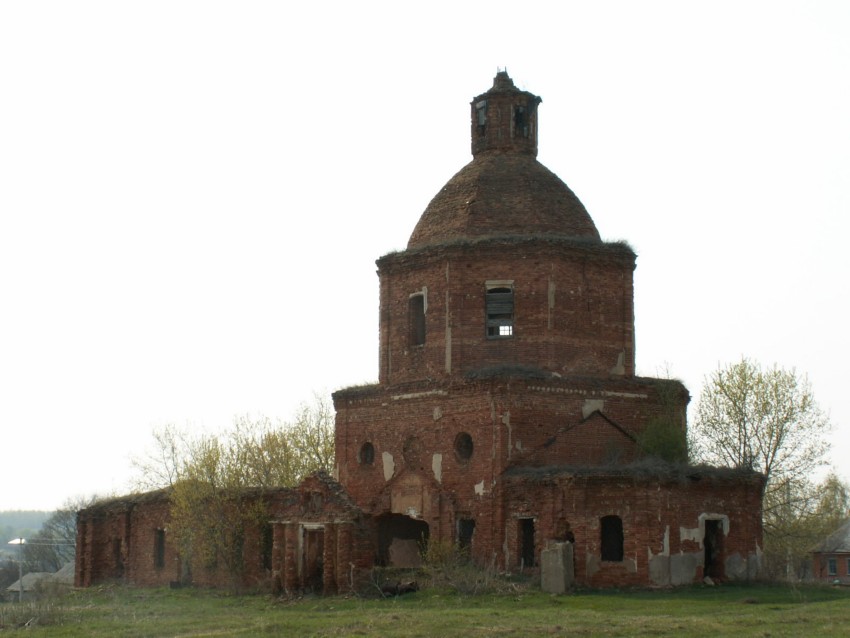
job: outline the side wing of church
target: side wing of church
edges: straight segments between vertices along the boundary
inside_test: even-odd
[[[603,241],[583,204],[559,178],[536,160],[539,97],[516,88],[506,72],[499,72],[491,89],[471,101],[472,159],[433,198],[413,230],[406,249],[377,259],[380,294],[379,383],[334,392],[337,477],[313,476],[299,487],[264,496],[270,513],[268,543],[246,544],[246,581],[289,592],[303,588],[333,592],[352,587],[357,575],[375,565],[416,566],[422,541],[455,544],[467,549],[474,562],[510,570],[536,570],[543,550],[554,542],[572,542],[577,582],[591,586],[685,584],[705,578],[748,579],[759,573],[763,476],[729,470],[666,464],[648,460],[640,444],[648,427],[671,427],[685,446],[688,391],[679,381],[636,377],[633,278],[636,255],[626,243]],[[160,584],[181,579],[186,570],[167,535],[167,507],[157,500],[107,509],[101,505],[79,513],[76,584],[89,585],[112,577],[136,584]],[[203,578],[193,569],[193,583],[216,584],[215,577]],[[133,525],[144,512],[158,512],[153,520]]]

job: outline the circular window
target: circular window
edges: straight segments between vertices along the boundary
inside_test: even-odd
[[[373,464],[374,460],[374,453],[375,453],[373,444],[370,442],[365,442],[361,447],[358,453],[358,462],[362,465],[369,465]]]
[[[473,441],[471,435],[465,432],[462,432],[457,435],[454,442],[454,448],[457,458],[462,461],[466,461],[470,459],[473,453]]]

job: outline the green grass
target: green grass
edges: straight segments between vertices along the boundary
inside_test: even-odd
[[[80,590],[48,602],[26,605],[0,604],[0,632],[6,635],[107,637],[304,636],[391,636],[431,638],[441,636],[666,636],[706,638],[720,636],[845,636],[850,622],[850,590],[825,587],[751,586],[726,585],[650,591],[583,591],[563,596],[552,596],[536,590],[519,588],[511,594],[485,594],[466,597],[444,591],[426,590],[393,599],[365,599],[350,597],[309,597],[291,601],[262,595],[235,596],[208,590],[137,589],[114,587]],[[35,619],[27,630],[14,630],[31,617]]]

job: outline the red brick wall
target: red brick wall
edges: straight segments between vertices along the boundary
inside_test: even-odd
[[[393,494],[422,490],[422,510],[416,513],[429,524],[432,538],[454,541],[457,518],[476,518],[476,537],[482,556],[490,556],[503,543],[503,516],[496,495],[503,471],[513,465],[556,465],[588,466],[604,461],[626,462],[637,458],[636,444],[623,430],[597,414],[585,422],[583,412],[589,405],[621,420],[631,433],[640,433],[648,420],[666,409],[654,383],[632,380],[601,381],[514,379],[482,379],[451,383],[427,383],[353,389],[335,392],[336,424],[336,459],[339,481],[358,505],[373,516],[392,511]],[[458,458],[454,443],[459,433],[470,434],[474,451],[468,460]],[[366,442],[372,444],[373,462],[362,462],[361,451]],[[687,396],[680,384],[670,382],[680,393],[682,411]]]
[[[567,245],[543,241],[524,241],[517,244],[498,242],[435,248],[425,253],[415,252],[389,255],[378,261],[381,290],[380,315],[380,383],[391,384],[438,378],[494,366],[531,366],[567,375],[586,375],[606,378],[613,374],[627,377],[634,374],[633,283],[634,253],[618,244]],[[487,339],[485,329],[485,282],[493,280],[514,281],[514,336],[506,339]],[[426,344],[410,345],[408,307],[410,295],[427,290]]]
[[[563,523],[568,522],[575,537],[576,581],[590,586],[663,585],[700,581],[703,577],[705,520],[729,520],[722,542],[722,560],[725,565],[725,579],[744,579],[748,561],[750,570],[756,570],[761,547],[761,476],[713,478],[694,471],[690,476],[680,475],[674,479],[632,475],[610,475],[570,476],[564,473],[550,475],[518,472],[504,482],[505,507],[509,517],[505,527],[508,568],[519,565],[515,524],[510,524],[511,518],[532,517],[535,522],[536,557],[547,543],[559,540]],[[623,562],[606,562],[601,560],[600,518],[611,515],[621,517],[623,527]],[[672,569],[674,582],[670,583]]]

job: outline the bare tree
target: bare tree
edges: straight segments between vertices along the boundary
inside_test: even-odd
[[[76,517],[78,511],[90,506],[99,499],[95,496],[67,500],[62,507],[52,513],[42,526],[39,531],[29,537],[24,547],[24,560],[26,567],[29,571],[56,571],[69,562],[73,562],[75,558],[76,526]]]

